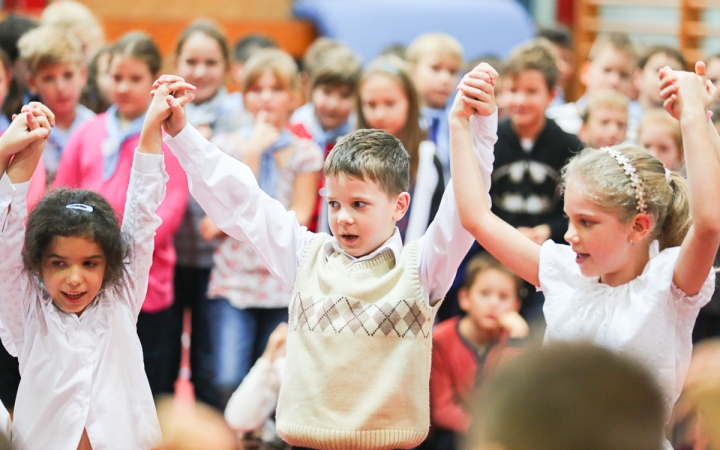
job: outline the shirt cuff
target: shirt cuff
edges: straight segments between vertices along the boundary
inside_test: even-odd
[[[133,164],[133,170],[134,170],[140,173],[149,175],[158,173],[163,169],[164,161],[164,154],[152,154],[139,152],[136,148]]]
[[[168,134],[163,137],[164,142],[169,145],[173,144],[176,146],[191,146],[196,149],[197,147],[196,143],[200,142],[207,141],[190,123],[186,123],[185,127],[174,137]]]

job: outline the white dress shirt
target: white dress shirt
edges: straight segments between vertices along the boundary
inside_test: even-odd
[[[252,172],[246,165],[222,152],[188,124],[174,138],[168,135],[164,139],[187,173],[191,194],[220,229],[233,238],[251,244],[273,276],[279,281],[287,292],[292,291],[302,254],[314,233],[299,225],[293,212],[286,210],[282,204],[266,194],[260,189]],[[452,185],[448,185],[435,218],[419,241],[418,260],[421,287],[426,301],[432,305],[443,298],[453,281],[458,267],[475,239],[462,226],[459,219]],[[486,188],[490,188],[494,144],[497,139],[497,112],[488,117],[474,116],[470,119],[471,134]],[[397,229],[395,234],[370,255],[356,259],[346,253],[335,239],[331,240],[333,249],[361,262],[389,248],[398,261],[403,245]]]
[[[13,185],[5,174],[0,180],[0,272],[0,290],[4,297],[0,301],[0,319],[3,323],[3,344],[18,357],[21,379],[14,412],[12,442],[16,449],[76,450],[85,428],[93,449],[148,449],[158,445],[161,437],[156,411],[144,368],[142,351],[136,330],[137,317],[145,297],[154,244],[154,234],[162,220],[154,213],[165,196],[166,173],[162,156],[136,153],[128,193],[122,230],[129,240],[131,252],[123,278],[117,287],[102,289],[80,316],[67,313],[55,304],[38,279],[24,269],[21,254],[25,232],[27,183]]]

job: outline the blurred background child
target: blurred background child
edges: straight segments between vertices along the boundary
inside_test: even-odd
[[[684,171],[684,156],[683,143],[680,123],[669,115],[664,109],[653,109],[646,112],[640,124],[637,141],[638,145],[663,162],[666,168],[675,171]]]
[[[457,85],[459,72],[463,64],[463,47],[453,36],[443,33],[427,33],[419,36],[412,41],[406,50],[406,60],[410,63],[413,80],[420,96],[423,123],[429,141],[435,143],[437,155],[443,166],[443,177],[446,184],[450,178],[449,155],[449,129],[448,125],[449,101]]]
[[[53,185],[57,187],[66,186],[93,190],[103,195],[113,207],[118,215],[122,216],[131,170],[132,157],[139,141],[143,122],[152,98],[149,93],[161,67],[161,55],[154,42],[144,33],[130,32],[113,45],[110,67],[112,81],[111,95],[113,104],[108,111],[82,124],[71,136],[64,150]],[[144,366],[153,395],[174,392],[174,385],[178,375],[178,360],[173,353],[176,339],[180,340],[181,319],[175,316],[171,307],[173,303],[173,276],[176,256],[173,239],[181,220],[189,194],[186,175],[171,152],[165,147],[164,155],[165,167],[169,177],[165,198],[156,212],[163,222],[155,234],[153,258],[146,297],[137,321],[137,330],[143,349]]]
[[[85,85],[87,76],[82,44],[76,36],[64,28],[46,25],[34,29],[23,35],[18,44],[20,55],[28,70],[27,86],[39,97],[41,102],[50,108],[55,115],[56,125],[51,132],[43,154],[43,161],[47,174],[47,183],[51,184],[58,169],[61,156],[70,136],[82,124],[92,119],[95,115],[92,111],[79,103],[81,92]]]
[[[176,322],[181,323],[184,309],[189,309],[191,314],[190,374],[197,399],[221,410],[225,403],[214,385],[212,339],[209,306],[206,294],[213,261],[213,253],[218,244],[216,240],[205,241],[199,228],[205,213],[193,198],[189,197],[182,221],[175,236],[174,243],[177,254],[174,279],[175,300],[172,307]],[[209,139],[218,133],[234,131],[239,124],[233,123],[241,110],[228,94],[225,84],[230,67],[228,43],[223,32],[214,22],[201,20],[193,23],[183,31],[178,39],[175,50],[175,72],[196,87],[194,100],[186,106],[187,120]],[[179,367],[181,358],[180,328],[176,328],[177,335],[166,346],[173,346],[174,366]]]
[[[560,105],[566,103],[565,94],[569,88],[575,73],[575,62],[573,36],[571,31],[567,28],[562,25],[539,27],[536,37],[541,41],[545,41],[549,45],[549,49],[554,58],[559,71],[558,79],[555,89],[555,95],[550,106]]]
[[[322,153],[311,139],[297,137],[288,127],[290,116],[297,105],[299,90],[299,78],[296,64],[288,54],[276,49],[264,49],[256,51],[246,64],[243,96],[246,109],[256,118],[253,125],[240,128],[237,132],[218,136],[213,140],[220,149],[247,164],[255,174],[261,189],[293,212],[300,225],[308,225],[316,205],[318,173],[322,166]],[[213,351],[215,355],[215,387],[219,390],[222,408],[264,350],[270,335],[279,323],[287,321],[290,296],[264,266],[263,261],[250,244],[225,236],[215,252],[208,290]],[[207,217],[201,227],[206,240],[224,234]]]
[[[644,51],[638,60],[638,70],[635,79],[635,83],[638,93],[638,103],[644,112],[649,110],[663,107],[663,102],[660,96],[659,81],[659,77],[658,73],[660,68],[667,66],[674,70],[684,70],[687,66],[686,60],[679,49],[673,47],[662,45],[650,47]]]
[[[338,139],[355,129],[355,113],[357,93],[361,72],[360,60],[348,47],[339,47],[329,51],[322,62],[312,71],[310,101],[296,110],[291,117],[292,124],[301,124],[311,135],[313,140],[320,148],[324,159],[333,148]],[[324,197],[324,177],[320,175],[318,185],[318,199],[313,217],[308,227],[312,231],[329,231],[326,199]]]
[[[58,27],[73,34],[81,43],[84,63],[88,63],[101,47],[105,45],[105,40],[104,31],[97,17],[93,14],[89,8],[81,3],[71,0],[57,0],[47,5],[43,10],[40,20],[41,25],[48,26]]]
[[[444,173],[441,161],[436,154],[435,144],[427,138],[420,125],[420,100],[404,61],[392,56],[385,56],[374,61],[365,71],[360,82],[358,104],[358,129],[372,128],[383,130],[400,140],[410,156],[410,193],[412,200],[409,210],[397,224],[404,243],[407,243],[422,236],[437,212],[444,189]]]
[[[252,115],[244,109],[244,104],[241,91],[244,78],[244,67],[247,61],[255,51],[266,48],[277,48],[277,43],[265,36],[260,34],[251,34],[239,39],[238,39],[233,48],[233,55],[230,72],[232,81],[240,90],[229,94],[236,107],[239,112],[231,120],[239,126],[248,125],[252,123],[253,119]]]
[[[588,96],[587,104],[581,116],[583,123],[578,136],[585,146],[600,148],[619,144],[625,141],[628,121],[628,101],[627,97],[614,90],[608,89],[601,89]]]
[[[431,401],[431,434],[421,448],[426,449],[450,450],[458,447],[460,438],[468,432],[472,420],[471,403],[475,387],[490,379],[497,366],[523,349],[528,331],[527,325],[518,313],[520,306],[520,291],[523,281],[488,253],[483,253],[474,257],[467,265],[463,286],[459,292],[459,303],[466,316],[443,321],[435,329],[433,335],[433,351],[430,387]]]

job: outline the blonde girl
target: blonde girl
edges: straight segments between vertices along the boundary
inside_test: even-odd
[[[428,139],[420,124],[420,100],[412,79],[403,61],[393,56],[385,56],[374,61],[363,74],[358,92],[357,111],[358,129],[371,128],[384,130],[400,140],[410,156],[410,191],[412,202],[409,211],[397,224],[404,242],[409,242],[422,236],[437,212],[444,189],[444,182],[442,164],[436,154],[435,144]]]
[[[665,169],[661,161],[639,148],[623,145],[600,149],[587,148],[570,161],[562,173],[565,208],[570,223],[565,238],[570,246],[546,242],[541,246],[533,242],[494,215],[490,211],[477,161],[472,154],[473,139],[492,139],[492,136],[471,136],[469,119],[474,109],[494,107],[492,88],[495,74],[490,67],[480,66],[464,78],[451,115],[452,171],[461,221],[482,246],[524,279],[541,289],[546,297],[544,311],[547,322],[545,342],[564,340],[587,340],[637,358],[652,370],[664,393],[668,417],[683,385],[691,354],[691,331],[700,307],[709,301],[714,288],[713,262],[720,239],[720,205],[716,200],[720,190],[719,146],[713,146],[710,133],[717,134],[706,119],[706,109],[711,99],[703,79],[695,74],[668,70],[667,77],[679,86],[674,105],[682,128],[689,181]]]

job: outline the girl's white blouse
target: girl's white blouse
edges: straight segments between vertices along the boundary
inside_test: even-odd
[[[101,291],[80,317],[65,312],[54,303],[37,279],[24,269],[21,257],[27,212],[25,200],[29,183],[13,185],[5,174],[0,181],[0,336],[9,352],[19,357],[21,380],[14,412],[12,441],[16,449],[39,449],[76,450],[84,428],[94,449],[148,449],[158,445],[161,438],[157,416],[144,368],[142,351],[136,330],[136,321],[147,291],[148,274],[152,260],[154,234],[162,220],[154,213],[165,195],[166,174],[162,155],[135,153],[122,230],[130,241],[131,253],[123,279],[118,287]]]
[[[665,400],[667,419],[680,394],[687,373],[692,351],[691,334],[699,309],[709,301],[714,290],[715,274],[712,269],[698,294],[688,298],[672,281],[675,266],[681,247],[668,248],[657,254],[657,241],[651,247],[651,258],[641,275],[624,285],[613,287],[600,283],[599,279],[583,276],[575,259],[576,255],[570,247],[546,241],[541,248],[539,276],[541,288],[545,296],[544,313],[547,324],[544,342],[585,340],[636,359],[651,371],[661,388]]]

